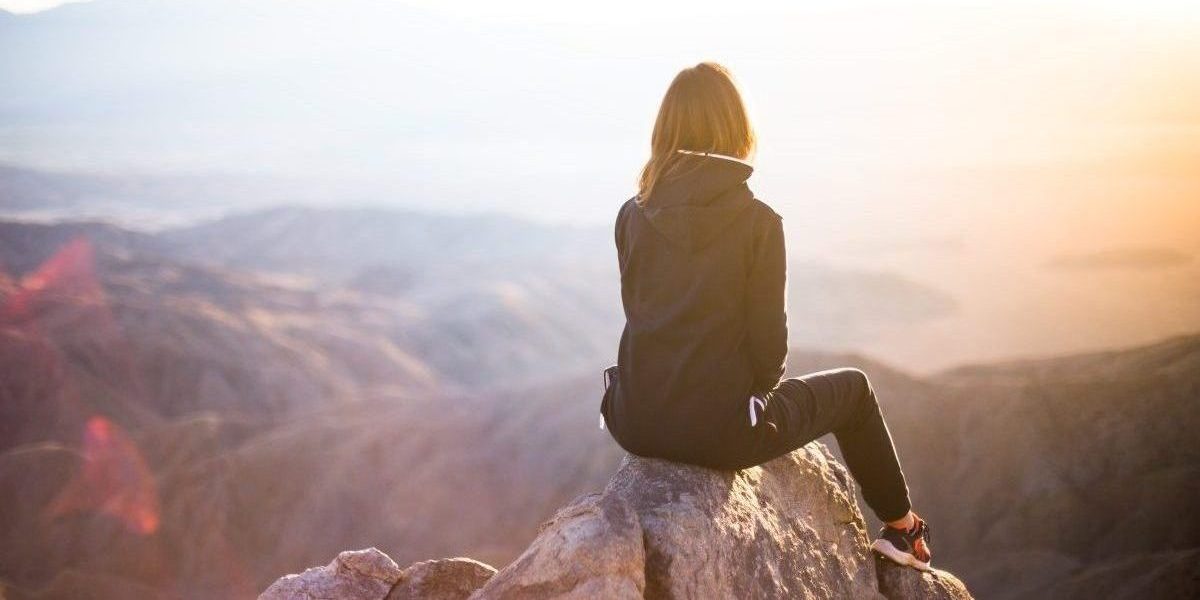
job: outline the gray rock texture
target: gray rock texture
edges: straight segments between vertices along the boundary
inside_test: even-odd
[[[311,568],[299,574],[288,575],[279,579],[259,596],[259,600],[322,599],[383,599],[400,579],[402,571],[390,557],[375,548],[342,552],[332,562],[325,566]]]
[[[399,579],[385,598],[389,600],[464,600],[481,587],[496,573],[496,569],[484,563],[472,559],[459,557],[418,562],[404,569]]]
[[[968,599],[972,597],[962,582],[954,576],[944,571],[936,570],[929,573],[920,573],[910,568],[895,564],[881,557],[876,557],[876,566],[880,592],[890,600],[904,600],[924,598],[951,599],[955,600]]]

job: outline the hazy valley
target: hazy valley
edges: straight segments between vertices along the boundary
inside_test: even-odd
[[[397,212],[278,209],[185,228],[142,234],[102,224],[0,224],[0,258],[9,275],[3,282],[3,390],[0,468],[0,566],[11,597],[63,597],[86,587],[102,596],[250,596],[278,575],[322,562],[341,549],[375,545],[401,561],[464,554],[501,565],[525,546],[541,520],[576,495],[604,484],[621,452],[596,423],[601,368],[610,363],[621,317],[607,237],[591,230],[561,230],[503,218],[456,218]],[[1187,509],[1198,479],[1200,449],[1193,435],[1200,389],[1200,338],[1191,335],[1146,347],[1106,353],[963,367],[919,378],[865,358],[796,348],[788,358],[791,373],[853,363],[869,371],[879,389],[920,509],[936,525],[939,559],[983,597],[1025,596],[1086,597],[1100,585],[1142,595],[1194,582],[1200,523]],[[946,296],[889,279],[803,265],[793,268],[789,313],[799,323],[817,307],[837,306],[851,330],[883,320],[934,320],[956,308]],[[1113,513],[1124,515],[1112,529],[1094,525]],[[871,303],[876,294],[895,303],[890,311]],[[820,294],[838,288],[845,302]]]

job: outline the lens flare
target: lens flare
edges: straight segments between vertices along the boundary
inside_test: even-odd
[[[6,274],[0,279],[11,291],[0,305],[0,325],[23,333],[34,356],[26,358],[26,366],[35,368],[48,380],[67,372],[63,363],[62,330],[54,321],[43,318],[57,307],[77,307],[70,332],[78,343],[81,331],[102,344],[103,351],[94,364],[126,382],[135,395],[140,389],[123,340],[95,272],[94,250],[89,240],[81,236],[68,242],[30,273],[16,280]],[[43,511],[47,519],[83,512],[104,514],[122,522],[130,532],[140,535],[151,535],[159,529],[160,507],[157,485],[147,463],[137,446],[124,430],[85,400],[73,378],[68,375],[45,401],[58,403],[58,409],[50,411],[58,422],[82,428],[81,467]]]
[[[83,463],[80,469],[47,508],[47,516],[54,517],[93,511],[113,517],[123,522],[129,531],[146,536],[157,531],[160,521],[160,508],[156,484],[148,466],[135,444],[119,426],[103,416],[94,416],[87,421],[84,429],[82,453]]]
[[[33,271],[14,282],[7,274],[3,277],[7,285],[15,288],[0,308],[0,317],[5,324],[13,325],[33,316],[41,304],[65,296],[83,300],[102,300],[103,293],[94,272],[94,252],[90,241],[84,237],[78,237],[65,244]]]

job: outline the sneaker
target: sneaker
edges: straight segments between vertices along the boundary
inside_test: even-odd
[[[898,564],[909,566],[922,571],[931,571],[930,565],[931,553],[929,549],[930,538],[930,529],[926,522],[917,516],[916,523],[910,531],[903,531],[885,524],[880,531],[880,537],[872,543],[871,549]]]

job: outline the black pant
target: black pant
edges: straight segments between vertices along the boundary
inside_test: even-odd
[[[907,487],[890,434],[867,376],[858,369],[842,368],[819,372],[781,381],[773,391],[767,394],[764,418],[757,426],[768,428],[766,440],[756,451],[757,463],[765,462],[794,450],[828,433],[834,434],[850,472],[862,488],[864,499],[879,519],[885,522],[901,519],[911,508]]]

